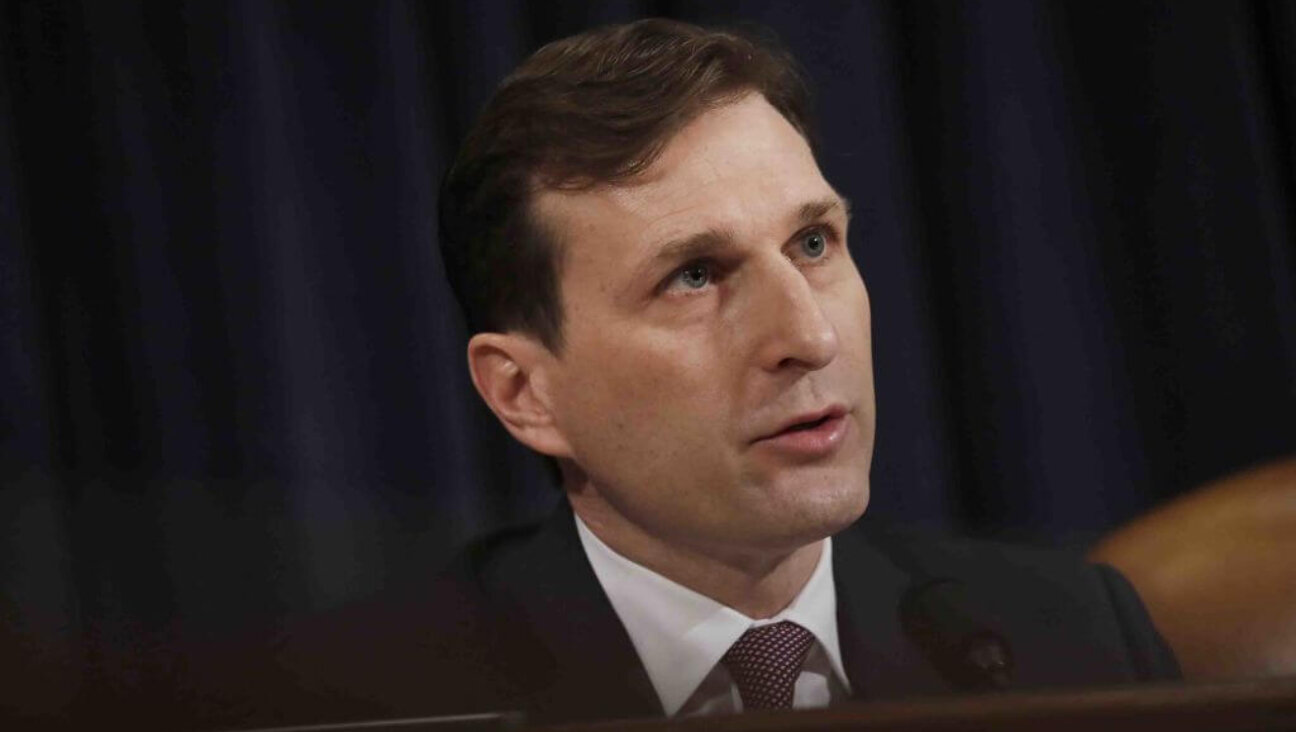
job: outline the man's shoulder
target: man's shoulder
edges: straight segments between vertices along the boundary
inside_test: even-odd
[[[512,525],[480,536],[468,542],[436,573],[434,581],[439,585],[472,589],[484,595],[493,595],[507,589],[516,579],[552,562],[554,547],[546,546],[547,533],[553,533],[555,517],[545,521],[536,521]]]
[[[275,716],[256,720],[281,724],[478,712],[510,708],[505,702],[524,693],[528,676],[543,677],[552,670],[552,659],[530,631],[532,624],[523,618],[533,605],[519,595],[540,581],[540,568],[563,562],[549,555],[543,535],[549,522],[508,527],[472,541],[439,566],[375,594],[297,618],[276,641],[275,663],[285,680],[275,687],[276,698],[264,700]]]
[[[835,539],[843,556],[838,564],[840,572],[849,575],[851,564],[871,555],[880,556],[903,576],[910,590],[936,582],[960,583],[985,606],[1001,609],[1027,608],[1041,617],[1071,618],[1082,613],[1100,616],[1124,612],[1128,593],[1136,602],[1138,597],[1115,569],[1087,561],[1078,550],[1033,546],[974,537],[940,534],[872,521],[862,521]],[[1115,622],[1125,622],[1125,617],[1114,617]]]
[[[834,539],[846,552],[857,551],[866,546],[883,553],[906,573],[916,576],[942,576],[964,578],[981,582],[1042,583],[1046,585],[1092,581],[1097,566],[1086,561],[1081,553],[1071,549],[1027,545],[971,536],[956,535],[886,523],[882,521],[862,520]]]
[[[883,562],[904,577],[904,587],[897,602],[897,611],[903,613],[906,602],[928,585],[954,586],[967,612],[979,615],[979,621],[1010,638],[1024,672],[1041,680],[1113,682],[1179,677],[1178,667],[1134,589],[1116,569],[1087,561],[1080,552],[1066,549],[1026,546],[978,538],[943,536],[866,521],[837,537],[833,551],[843,553],[838,565],[839,583],[867,583],[869,578],[856,576],[855,566],[876,567]]]

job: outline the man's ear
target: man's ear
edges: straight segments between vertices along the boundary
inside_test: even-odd
[[[468,364],[473,384],[488,406],[514,438],[541,454],[557,457],[571,457],[570,447],[555,422],[548,388],[547,369],[554,357],[545,346],[530,336],[518,333],[487,333],[475,334],[468,343]]]

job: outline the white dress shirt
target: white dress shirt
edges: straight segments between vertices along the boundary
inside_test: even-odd
[[[616,553],[589,530],[580,517],[575,517],[579,538],[597,577],[628,634],[668,717],[742,711],[740,694],[720,659],[747,629],[789,619],[806,628],[815,638],[794,688],[793,707],[798,708],[822,707],[849,697],[849,683],[843,669],[837,630],[835,587],[831,565],[831,539],[825,539],[819,561],[806,585],[788,607],[772,618],[756,620],[681,585]]]

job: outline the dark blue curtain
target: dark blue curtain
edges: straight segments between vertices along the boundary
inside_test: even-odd
[[[178,671],[182,641],[220,639],[425,575],[469,536],[543,514],[557,498],[539,461],[512,443],[480,404],[465,374],[463,323],[441,274],[434,237],[436,185],[445,162],[496,82],[537,45],[593,25],[650,15],[773,28],[804,63],[817,91],[822,167],[856,209],[851,246],[872,295],[879,418],[871,513],[931,528],[1077,546],[1162,500],[1249,464],[1296,451],[1296,47],[1296,10],[1286,2],[613,2],[266,3],[6,3],[0,17],[0,650],[6,709],[54,711],[96,684],[143,685]]]

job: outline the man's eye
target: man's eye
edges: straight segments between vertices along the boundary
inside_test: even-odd
[[[804,255],[812,259],[816,259],[822,257],[826,251],[828,244],[826,236],[823,232],[818,230],[809,232],[802,236],[801,241],[801,248]]]
[[[687,289],[701,289],[711,282],[713,275],[711,266],[704,262],[691,263],[680,270],[674,280]]]

